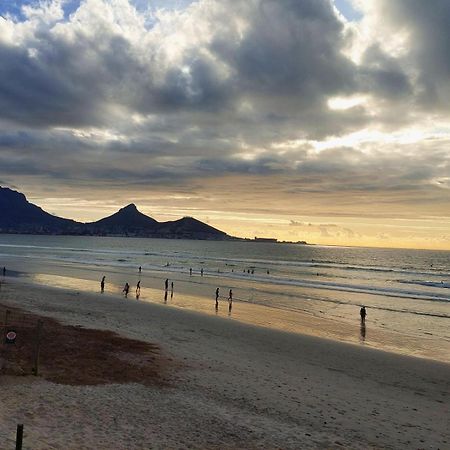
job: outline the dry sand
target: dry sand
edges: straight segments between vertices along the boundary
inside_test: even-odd
[[[343,448],[366,449],[373,448],[450,449],[449,413],[450,365],[422,359],[401,356],[354,345],[247,325],[225,318],[209,316],[163,305],[151,304],[105,296],[39,287],[8,280],[0,290],[0,302],[42,315],[56,318],[66,324],[116,332],[125,337],[157,344],[166,358],[174,361],[173,369],[165,374],[167,385],[147,385],[135,383],[88,386],[55,384],[40,377],[0,377],[0,449],[14,448],[15,427],[19,423],[25,424],[24,449],[110,449],[125,450],[159,448],[302,448]],[[74,358],[72,370],[77,370],[77,362]]]

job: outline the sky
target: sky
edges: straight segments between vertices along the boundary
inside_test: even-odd
[[[203,0],[0,0],[0,185],[14,188],[51,213],[83,221],[97,220],[134,201],[142,212],[162,221],[191,215],[233,235],[245,237],[271,237],[292,241],[304,240],[316,244],[450,249],[450,51],[450,1],[444,0]]]

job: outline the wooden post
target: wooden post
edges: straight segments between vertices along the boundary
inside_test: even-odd
[[[36,331],[36,336],[35,349],[34,360],[33,375],[38,376],[39,361],[40,347],[41,334],[42,332],[43,322],[42,320],[38,320]]]
[[[22,450],[23,436],[23,424],[19,424],[17,425],[16,440],[16,450]]]

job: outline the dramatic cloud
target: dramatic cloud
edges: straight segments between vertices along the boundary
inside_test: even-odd
[[[218,218],[218,211],[250,211],[267,217],[269,210],[284,217],[287,230],[297,207],[307,203],[310,214],[325,216],[328,212],[357,217],[372,217],[373,211],[366,201],[371,196],[381,217],[391,217],[393,211],[410,219],[449,210],[450,168],[448,115],[450,58],[445,45],[450,37],[450,7],[445,0],[437,0],[432,8],[421,1],[356,0],[351,1],[311,0],[189,0],[151,3],[127,0],[26,1],[21,8],[0,6],[0,179],[28,189],[44,201],[53,189],[68,197],[72,191],[89,202],[113,190],[122,199],[139,194],[143,202],[148,189],[171,196],[176,212],[198,208],[202,214]],[[361,236],[350,224],[339,224],[339,235],[351,240]],[[314,227],[319,237],[336,235],[335,229]]]

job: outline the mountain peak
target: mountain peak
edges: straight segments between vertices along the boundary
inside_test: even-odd
[[[120,209],[120,211],[138,211],[138,210],[135,204],[133,203],[131,203],[126,206]]]

